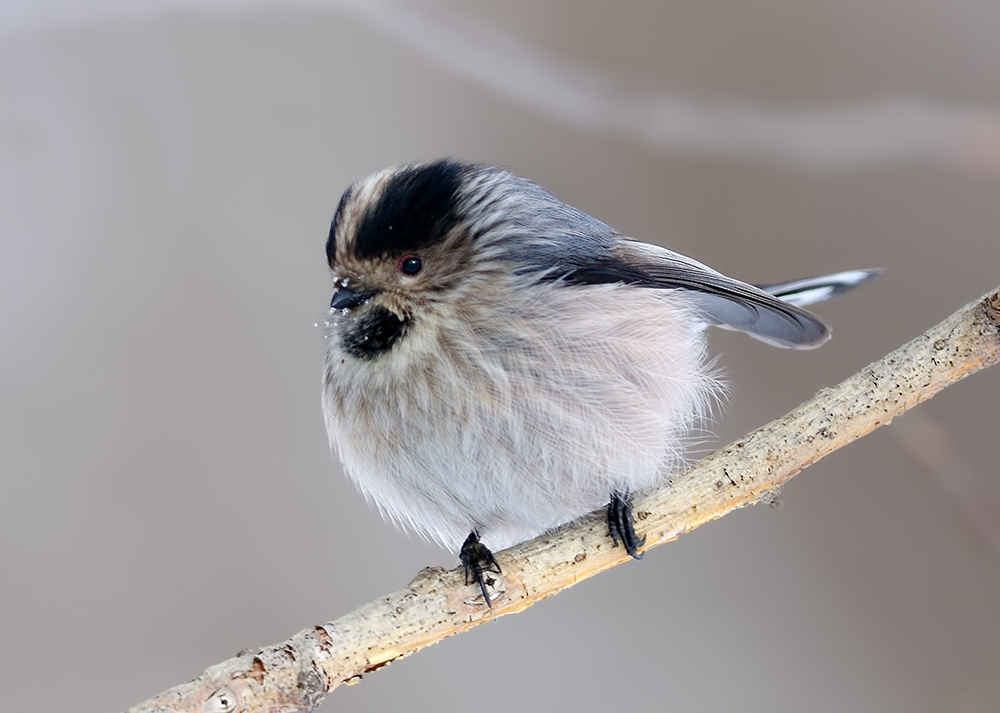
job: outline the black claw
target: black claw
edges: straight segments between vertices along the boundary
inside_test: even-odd
[[[635,559],[641,559],[643,555],[638,553],[638,549],[646,543],[646,537],[639,538],[635,530],[630,495],[626,493],[613,492],[608,505],[607,513],[609,533],[616,548],[620,538],[628,554]]]
[[[479,541],[477,533],[473,530],[465,541],[460,551],[460,560],[465,572],[465,580],[466,586],[475,583],[479,585],[485,601],[490,608],[492,608],[491,600],[487,588],[487,583],[484,573],[492,571],[497,574],[501,574],[501,570],[492,552]]]

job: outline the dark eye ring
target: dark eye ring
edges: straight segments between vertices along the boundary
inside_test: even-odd
[[[422,268],[422,261],[420,257],[415,255],[410,254],[408,255],[404,255],[399,261],[397,267],[397,271],[408,276],[413,276],[419,273]]]

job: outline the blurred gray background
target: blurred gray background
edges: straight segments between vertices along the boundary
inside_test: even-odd
[[[692,2],[538,0],[405,2],[92,2],[77,5],[26,0],[0,4],[0,705],[4,711],[115,711],[139,702],[246,648],[273,643],[403,586],[423,565],[455,565],[449,554],[393,531],[354,491],[329,453],[319,400],[323,320],[331,292],[322,250],[335,204],[346,185],[386,165],[448,155],[505,165],[632,236],[668,245],[742,279],[766,282],[872,265],[888,269],[883,279],[819,310],[834,326],[835,340],[816,352],[783,352],[728,332],[711,336],[733,390],[706,450],[745,434],[901,344],[1000,282],[1000,5],[995,0]],[[901,420],[807,470],[784,490],[782,507],[745,509],[530,609],[433,647],[332,694],[321,710],[647,710],[784,712],[895,711],[974,713],[1000,710],[1000,494],[996,450],[1000,371],[973,376]]]

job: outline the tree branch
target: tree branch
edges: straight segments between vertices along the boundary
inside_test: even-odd
[[[497,554],[504,574],[496,579],[493,609],[487,608],[458,570],[425,569],[406,587],[335,621],[304,630],[282,644],[245,653],[208,669],[202,676],[130,709],[130,713],[177,711],[207,712],[285,712],[314,709],[329,691],[436,642],[503,615],[516,613],[574,584],[628,560],[623,548],[612,547],[603,513],[593,513],[569,525]],[[804,405],[680,473],[672,474],[661,489],[635,501],[635,513],[647,538],[646,550],[738,508],[767,499],[791,477],[831,452],[868,433],[963,377],[1000,361],[1000,287],[837,386],[822,390]]]
[[[56,0],[10,0],[0,3],[0,37],[100,25],[149,22],[176,15],[234,16],[270,10],[350,12],[449,71],[501,97],[573,128],[614,133],[662,153],[757,159],[801,169],[831,170],[914,161],[926,162],[957,171],[995,174],[1000,168],[1000,113],[992,109],[961,106],[915,96],[891,96],[853,104],[805,107],[785,107],[734,99],[701,97],[640,84],[629,85],[613,74],[551,53],[449,4],[430,0],[226,0],[159,0],[155,3],[124,0],[90,0],[84,4]]]

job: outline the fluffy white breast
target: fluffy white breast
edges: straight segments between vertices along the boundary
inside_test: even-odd
[[[611,490],[638,491],[656,484],[659,473],[679,467],[688,432],[707,411],[717,384],[706,368],[704,338],[682,293],[617,285],[573,286],[552,283],[505,290],[503,304],[475,299],[482,291],[470,288],[468,298],[426,305],[393,349],[369,361],[344,355],[337,338],[337,318],[333,318],[325,378],[324,403],[327,426],[347,472],[368,500],[393,522],[457,551],[470,531],[477,530],[488,547],[502,549],[607,504]]]

